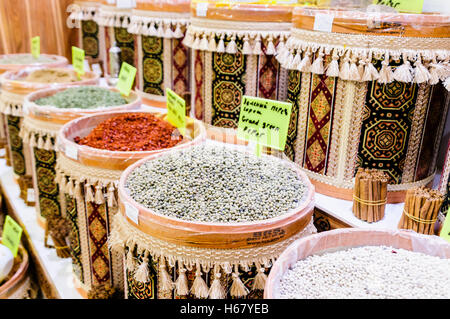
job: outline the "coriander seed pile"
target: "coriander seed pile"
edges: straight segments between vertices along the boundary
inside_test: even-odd
[[[385,299],[409,298],[413,299],[426,298],[450,298],[450,259],[445,259],[416,252],[384,246],[365,246],[317,255],[313,255],[298,261],[284,274],[280,282],[277,298],[286,299],[348,299],[366,299],[370,298]]]
[[[268,157],[259,158],[252,154],[245,153],[239,150],[233,150],[224,146],[202,145],[180,151],[168,153],[157,159],[148,161],[137,168],[128,176],[125,187],[130,191],[130,195],[134,200],[153,211],[168,216],[189,221],[226,223],[258,221],[276,217],[298,207],[308,188],[299,177],[294,169],[288,167],[276,158]]]

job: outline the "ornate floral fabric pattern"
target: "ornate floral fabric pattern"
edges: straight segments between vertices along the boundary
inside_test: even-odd
[[[134,57],[135,48],[135,44],[134,35],[129,33],[126,28],[114,28],[115,39],[117,47],[121,48],[120,59],[120,66],[124,61],[133,66],[134,66],[135,62]]]
[[[368,168],[375,168],[385,171],[390,177],[390,183],[401,183],[401,179],[406,155],[409,136],[417,93],[417,84],[408,84],[395,81],[387,84],[381,84],[377,82],[370,82],[366,99],[365,110],[361,131],[361,135],[358,156],[358,166]]]
[[[149,282],[145,283],[142,283],[135,280],[132,272],[127,269],[126,273],[127,295],[128,299],[157,299],[157,270],[157,263],[149,255]],[[134,252],[132,252],[136,261],[140,264],[142,261],[143,255],[138,255]],[[129,254],[129,249],[127,247],[126,254]]]
[[[242,41],[236,41],[238,51],[236,54],[220,53],[214,52],[212,59],[213,78],[212,81],[212,125],[220,127],[231,128],[237,128],[239,117],[241,100],[245,92],[245,84],[246,56],[241,53],[242,45]]]
[[[142,36],[143,69],[143,88],[144,92],[151,94],[162,96],[165,94],[164,90],[163,67],[163,39],[158,37],[150,36]]]
[[[64,194],[66,207],[66,218],[70,221],[71,225],[70,244],[70,249],[72,260],[72,268],[75,275],[80,281],[82,283],[84,283],[84,277],[82,264],[81,259],[81,247],[79,231],[78,224],[78,215],[76,203],[76,199],[68,194]]]
[[[99,57],[99,27],[96,22],[91,20],[81,21],[82,39],[82,44],[85,51],[86,55],[91,57],[95,59]]]
[[[56,152],[52,150],[48,151],[43,149],[39,149],[35,147],[34,150],[35,166],[38,191],[39,203],[41,216],[45,218],[51,215],[60,215],[61,213],[59,198],[59,190],[58,185],[55,181],[56,173],[55,169],[56,163]]]
[[[172,40],[172,83],[173,91],[183,98],[186,103],[186,115],[189,115],[190,111],[190,104],[191,98],[190,98],[189,71],[189,49],[182,44],[183,38],[179,39],[174,38]]]
[[[294,147],[297,136],[298,115],[299,109],[299,101],[298,97],[300,93],[301,76],[301,72],[293,70],[290,70],[288,74],[289,74],[289,79],[287,97],[287,101],[292,103],[292,107],[291,118],[288,131],[287,140],[284,153],[293,161],[295,160],[295,151]]]
[[[204,120],[204,106],[205,108],[204,101],[205,97],[204,96],[204,91],[205,87],[204,80],[205,75],[204,68],[204,52],[199,50],[195,50],[194,71],[194,80],[195,90],[194,107],[195,117],[200,120]]]
[[[11,116],[13,115],[7,115],[7,121],[9,137],[10,146],[11,150],[12,164],[14,173],[20,176],[25,175],[26,170],[22,139],[19,135],[21,122],[21,117]]]

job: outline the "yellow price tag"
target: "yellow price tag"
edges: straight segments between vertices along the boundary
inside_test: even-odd
[[[134,81],[136,75],[137,69],[131,65],[125,62],[123,62],[119,73],[119,78],[116,87],[123,95],[128,96],[130,94]]]
[[[82,75],[85,73],[84,69],[84,65],[85,51],[81,49],[74,46],[72,46],[72,64],[74,68],[74,70],[79,74],[77,75]]]
[[[441,228],[440,237],[441,237],[450,242],[450,207],[449,209],[447,212],[447,213],[443,226],[442,230]]]
[[[8,247],[11,251],[14,257],[16,257],[19,245],[20,245],[20,241],[23,230],[20,225],[16,222],[8,215],[5,220],[2,236],[2,244]]]
[[[38,36],[31,38],[31,52],[33,57],[37,59],[40,55],[40,37]]]
[[[167,106],[168,121],[173,125],[178,128],[178,129],[183,136],[185,134],[186,120],[186,111],[185,100],[176,94],[175,92],[168,88],[166,88]]]
[[[395,9],[399,12],[414,13],[422,13],[423,8],[424,0],[373,0],[373,4],[384,5],[391,7]]]

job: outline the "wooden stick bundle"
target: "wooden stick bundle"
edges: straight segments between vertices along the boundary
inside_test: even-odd
[[[367,169],[359,168],[355,177],[355,181],[353,195],[353,214],[358,218],[369,223],[376,222],[384,218],[385,207],[387,195],[387,188],[388,176],[383,171],[374,169]]]
[[[443,202],[443,196],[436,190],[423,187],[418,188],[409,189],[406,195],[404,209],[403,213],[398,225],[398,229],[409,229],[419,233],[430,235],[434,234],[434,226],[441,206]]]

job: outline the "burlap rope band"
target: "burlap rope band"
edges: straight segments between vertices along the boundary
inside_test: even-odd
[[[240,268],[247,272],[253,266],[257,266],[257,273],[253,289],[264,289],[266,276],[264,267],[270,267],[283,250],[295,240],[316,232],[312,219],[308,225],[303,230],[284,241],[269,245],[247,249],[213,249],[197,248],[173,244],[157,239],[138,230],[126,221],[125,217],[117,213],[113,218],[112,232],[108,242],[112,250],[125,254],[125,247],[129,247],[131,251],[137,248],[138,253],[146,256],[150,255],[154,260],[158,260],[160,269],[168,276],[161,275],[161,287],[166,291],[171,291],[179,286],[181,280],[185,282],[180,286],[187,287],[187,282],[183,276],[179,276],[176,283],[172,283],[166,271],[166,265],[174,268],[177,264],[179,269],[196,270],[196,279],[188,291],[201,298],[224,298],[224,293],[220,293],[221,289],[219,280],[221,271],[227,274],[233,274],[233,284],[230,292],[232,296],[244,296],[248,293],[242,284],[237,270]],[[133,272],[137,281],[144,282],[149,279],[140,275],[148,272],[148,263],[144,262],[137,266],[133,259],[132,253],[129,252],[126,257],[127,270]],[[208,289],[202,278],[202,270],[207,273],[213,270],[216,277]],[[202,293],[197,287],[203,286]],[[241,289],[232,288],[240,287]]]
[[[320,32],[296,29],[294,28],[283,50],[277,55],[277,59],[284,68],[319,74],[325,74],[330,77],[339,77],[345,80],[360,81],[371,81],[376,80],[381,83],[388,83],[394,80],[409,83],[427,83],[432,85],[442,81],[448,90],[450,89],[450,42],[448,38],[417,38],[386,36],[375,36],[356,34],[347,34]],[[332,55],[331,63],[325,64],[324,55]],[[382,60],[382,67],[379,72],[374,65]],[[403,64],[397,67],[395,62],[401,60]]]

